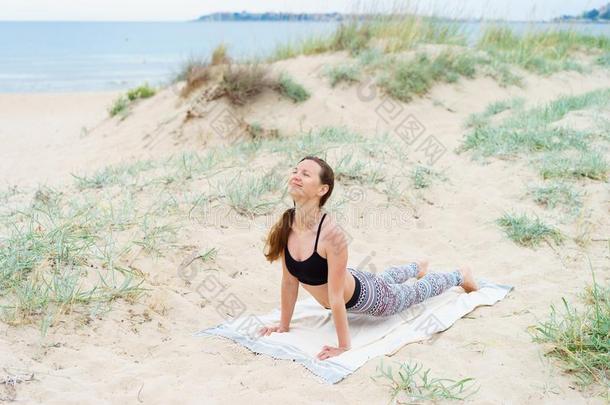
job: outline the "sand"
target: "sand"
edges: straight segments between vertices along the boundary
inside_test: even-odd
[[[534,250],[514,245],[492,222],[508,208],[543,212],[530,200],[522,198],[526,184],[538,182],[538,174],[521,161],[491,159],[485,165],[453,152],[464,134],[463,124],[470,113],[483,111],[490,102],[516,96],[525,97],[527,105],[551,100],[562,94],[580,94],[608,85],[610,73],[596,69],[592,73],[560,72],[545,78],[526,74],[526,86],[503,88],[489,77],[436,85],[429,94],[403,106],[448,148],[436,167],[451,179],[414,196],[418,219],[410,215],[405,225],[389,229],[352,223],[349,263],[358,264],[373,251],[377,267],[427,256],[432,271],[446,271],[466,262],[478,276],[516,287],[507,298],[493,307],[480,307],[456,323],[433,342],[407,345],[383,362],[417,361],[432,369],[432,375],[456,379],[474,377],[481,388],[471,401],[478,404],[555,403],[602,403],[575,389],[571,378],[544,356],[545,346],[533,343],[526,329],[547,318],[552,304],[560,304],[562,296],[573,302],[591,279],[587,259],[573,244],[563,250],[546,246]],[[175,271],[182,258],[177,252],[159,260],[140,259],[134,264],[147,273],[152,292],[143,302],[129,303],[119,300],[106,312],[83,325],[77,314],[68,316],[41,339],[37,325],[14,327],[0,323],[0,363],[6,372],[18,370],[34,373],[34,379],[15,386],[19,403],[71,404],[94,403],[207,403],[211,404],[256,403],[386,403],[391,394],[388,388],[371,380],[381,359],[374,359],[334,387],[320,383],[301,365],[254,354],[229,340],[193,338],[190,334],[223,321],[212,306],[202,306],[193,285],[186,285]],[[0,94],[1,184],[27,188],[46,182],[60,186],[72,182],[71,173],[90,173],[112,163],[162,157],[181,151],[202,151],[227,140],[210,130],[210,117],[228,104],[220,99],[207,115],[185,122],[184,117],[192,104],[177,97],[178,87],[173,87],[137,104],[127,119],[108,118],[106,109],[118,93]],[[369,98],[363,87],[340,85],[333,89],[319,73],[320,65],[345,59],[345,53],[304,57],[277,63],[274,68],[288,71],[313,93],[311,99],[299,106],[269,91],[238,111],[248,122],[257,121],[288,134],[329,125],[344,126],[368,136],[377,136],[386,126],[376,111],[381,99],[379,94]],[[190,228],[187,232],[190,244],[205,246],[210,239],[223,250],[218,262],[225,280],[253,313],[265,313],[279,306],[281,264],[268,265],[262,254],[263,229],[238,227],[230,223],[225,227]],[[610,227],[608,183],[586,181],[585,209],[593,238],[607,238]],[[607,242],[592,242],[587,250],[601,282],[608,282],[610,271]],[[367,210],[384,201],[380,194],[367,194]],[[579,229],[569,222],[560,228],[572,236]],[[424,158],[414,153],[408,157],[405,168]]]

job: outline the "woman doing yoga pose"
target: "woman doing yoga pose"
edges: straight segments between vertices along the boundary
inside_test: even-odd
[[[280,219],[272,228],[267,236],[265,257],[271,262],[281,258],[283,269],[281,287],[281,317],[279,325],[264,327],[259,330],[260,335],[288,332],[300,284],[323,306],[331,310],[338,338],[338,347],[324,346],[317,357],[321,360],[335,356],[350,349],[351,345],[346,312],[365,313],[374,316],[387,316],[396,314],[432,296],[438,295],[453,286],[461,286],[467,293],[478,289],[471,271],[467,265],[448,273],[428,272],[428,261],[421,259],[401,265],[391,266],[379,274],[360,270],[347,266],[348,251],[345,234],[332,217],[321,209],[331,195],[334,185],[334,174],[332,169],[323,159],[313,156],[306,156],[294,167],[288,183],[289,191],[295,206],[285,211]],[[412,285],[403,283],[411,278],[419,279]]]

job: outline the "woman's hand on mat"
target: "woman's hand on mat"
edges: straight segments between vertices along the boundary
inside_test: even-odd
[[[318,352],[317,359],[322,360],[339,355],[346,351],[350,349],[349,347],[335,347],[324,345],[322,350],[319,354]]]
[[[278,325],[279,326],[268,326],[264,327],[259,330],[259,335],[263,335],[267,336],[274,332],[281,333],[289,332],[289,328],[286,328],[282,326]]]

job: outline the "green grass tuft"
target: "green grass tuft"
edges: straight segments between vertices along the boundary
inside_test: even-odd
[[[552,182],[552,183],[540,186],[531,187],[528,192],[533,198],[533,200],[539,205],[551,209],[561,206],[567,209],[573,215],[578,214],[582,205],[582,193],[577,192],[571,185],[563,182]]]
[[[156,90],[148,85],[149,84],[145,84],[129,90],[128,90],[126,94],[118,97],[109,108],[108,111],[111,117],[119,115],[123,119],[128,115],[129,107],[132,103],[138,99],[144,98],[148,98],[152,96],[156,93]]]
[[[384,177],[383,171],[381,169],[381,165],[376,162],[372,162],[364,160],[358,157],[357,153],[351,151],[343,154],[338,160],[333,168],[335,173],[335,177],[338,181],[342,181],[348,183],[354,182],[360,184],[375,184],[383,181]]]
[[[502,227],[508,237],[516,243],[522,246],[531,247],[537,246],[543,241],[552,241],[558,244],[563,243],[564,237],[559,230],[542,222],[538,216],[532,219],[525,214],[518,215],[510,213],[505,213],[502,217],[496,220],[497,224]]]
[[[126,96],[122,95],[116,99],[110,107],[108,111],[111,117],[118,115],[124,118],[127,114],[129,105],[129,100]]]
[[[465,378],[458,381],[451,379],[433,377],[429,376],[430,368],[420,374],[423,365],[416,363],[413,366],[408,363],[401,363],[396,377],[391,366],[384,367],[382,363],[377,368],[377,375],[370,377],[374,381],[382,377],[384,381],[388,380],[391,391],[391,400],[395,401],[400,394],[400,399],[408,399],[410,403],[418,403],[442,400],[464,400],[478,392],[479,388],[473,389],[474,378]]]
[[[431,185],[434,178],[445,178],[430,167],[422,165],[416,165],[411,171],[410,175],[412,184],[415,189],[420,189],[429,187]]]
[[[127,97],[130,101],[134,101],[138,99],[147,98],[152,97],[156,92],[156,90],[148,85],[149,84],[145,84],[130,90],[127,93]]]
[[[324,74],[329,78],[331,86],[334,87],[341,82],[345,82],[349,83],[358,82],[360,79],[360,74],[357,66],[349,64],[342,64],[337,66],[329,67],[325,67]]]
[[[310,98],[310,93],[301,85],[293,80],[287,73],[281,73],[279,80],[279,89],[280,93],[294,101],[295,103],[299,103],[305,101]]]
[[[584,177],[594,180],[606,181],[610,168],[608,162],[602,154],[596,151],[584,151],[576,157],[568,156],[546,155],[540,160],[539,167],[540,174],[544,179],[557,178],[580,178]]]
[[[548,344],[552,347],[547,353],[559,360],[565,371],[575,377],[578,385],[582,388],[595,384],[603,389],[600,392],[601,396],[610,399],[610,287],[597,283],[593,274],[593,284],[587,287],[581,297],[586,305],[579,311],[562,296],[563,312],[551,304],[551,312],[548,320],[539,322],[536,326],[528,330],[534,342]]]
[[[480,128],[491,124],[489,118],[508,110],[522,110],[525,100],[524,98],[518,97],[512,99],[496,101],[488,105],[482,113],[473,113],[468,118],[465,125],[468,128]]]
[[[473,77],[476,71],[475,66],[478,59],[467,53],[456,54],[450,51],[444,51],[432,59],[427,54],[418,53],[414,59],[398,61],[392,65],[388,65],[378,82],[379,86],[396,99],[407,102],[417,95],[421,95],[429,91],[433,84],[440,81],[451,82],[457,81],[460,76]]]
[[[226,203],[240,215],[251,218],[258,215],[265,215],[273,211],[277,205],[279,201],[270,197],[264,198],[268,194],[279,190],[282,183],[282,179],[276,172],[271,172],[261,176],[241,178],[241,172],[238,178],[234,178],[229,182],[218,182],[215,187],[220,190],[220,194],[226,197]]]

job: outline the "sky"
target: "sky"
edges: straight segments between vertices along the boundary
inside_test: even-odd
[[[222,11],[239,11],[260,12],[267,11],[300,12],[344,12],[385,11],[397,8],[395,4],[406,4],[406,9],[428,15],[432,14],[447,17],[500,19],[525,21],[538,20],[546,20],[565,14],[574,15],[593,8],[598,8],[610,0],[477,0],[373,1],[335,0],[269,0],[265,1],[239,0],[208,1],[182,0],[0,0],[0,20],[53,20],[70,21],[74,20],[87,21],[181,21],[194,19],[201,15]]]

